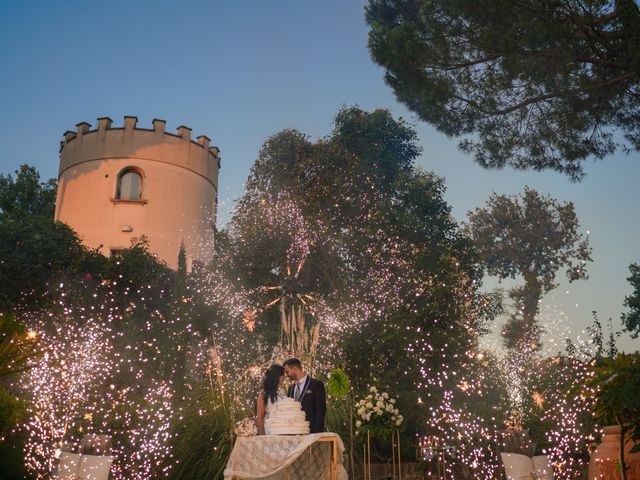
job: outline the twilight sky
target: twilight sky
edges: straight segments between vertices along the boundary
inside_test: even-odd
[[[602,321],[611,317],[617,329],[624,296],[630,294],[628,264],[640,261],[640,188],[640,153],[620,154],[599,162],[589,161],[586,166],[587,177],[580,183],[572,183],[561,174],[483,170],[458,150],[456,140],[447,138],[416,118],[400,105],[383,80],[383,71],[370,61],[362,0],[325,0],[320,2],[240,0],[192,1],[132,1],[93,2],[66,0],[62,2],[35,1],[2,3],[0,24],[0,173],[11,173],[24,163],[36,166],[44,180],[57,175],[59,142],[64,132],[83,120],[95,125],[95,118],[109,115],[119,127],[124,115],[138,115],[140,127],[150,127],[152,118],[166,119],[168,132],[183,124],[192,127],[194,136],[207,134],[222,151],[222,168],[220,178],[221,222],[228,220],[234,199],[242,194],[244,181],[264,139],[283,128],[294,127],[314,139],[329,134],[333,117],[341,106],[357,104],[365,109],[386,108],[414,124],[425,151],[417,164],[446,179],[447,197],[457,221],[465,220],[467,211],[483,205],[492,192],[517,194],[527,185],[563,201],[573,201],[584,232],[590,231],[594,262],[588,266],[590,280],[569,284],[565,281],[543,299],[543,315],[555,324],[564,321],[562,328],[551,327],[552,334],[557,336],[569,327],[576,337],[591,321],[591,310],[597,310]],[[620,343],[626,350],[640,349],[640,340],[625,336]]]

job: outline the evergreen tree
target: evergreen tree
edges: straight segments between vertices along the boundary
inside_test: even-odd
[[[182,241],[180,247],[178,254],[178,261],[177,270],[175,276],[175,282],[173,292],[173,299],[177,302],[182,301],[187,292],[187,276],[186,253],[185,247]]]
[[[369,46],[373,59],[386,70],[386,80],[400,101],[424,120],[449,136],[462,137],[461,149],[474,155],[477,162],[486,167],[501,168],[507,165],[520,169],[554,169],[578,181],[583,175],[583,160],[590,156],[602,159],[619,147],[612,131],[619,128],[625,135],[627,148],[640,149],[640,101],[638,96],[640,64],[640,12],[634,0],[601,0],[582,2],[571,0],[538,1],[478,0],[370,0],[366,10],[366,20],[370,27]]]

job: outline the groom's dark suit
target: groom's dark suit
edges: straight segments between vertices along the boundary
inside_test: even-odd
[[[324,431],[325,418],[326,412],[326,397],[325,388],[323,382],[312,378],[308,375],[306,385],[300,395],[300,401],[307,420],[310,424],[310,433],[319,433]],[[296,384],[289,387],[288,394],[289,398],[295,398],[295,388]]]

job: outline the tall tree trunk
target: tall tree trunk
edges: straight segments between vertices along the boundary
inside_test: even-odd
[[[536,317],[539,311],[539,302],[542,296],[542,287],[535,273],[531,272],[525,272],[523,276],[525,280],[525,285],[522,291],[523,318],[525,327],[527,333],[534,333],[533,331],[536,327]]]
[[[532,347],[536,350],[540,345],[540,333],[536,319],[539,309],[539,302],[542,297],[542,286],[534,272],[525,272],[523,275],[525,279],[525,284],[521,286],[512,288],[509,292],[509,297],[513,300],[516,310],[507,324],[505,330],[505,343],[508,348],[520,349],[524,348],[528,349]]]

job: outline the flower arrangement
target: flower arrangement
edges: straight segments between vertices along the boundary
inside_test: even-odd
[[[236,423],[235,432],[236,436],[241,437],[247,437],[256,436],[258,432],[256,424],[253,418],[246,418]]]
[[[400,428],[404,419],[400,413],[396,405],[397,401],[395,398],[391,398],[387,392],[379,393],[377,387],[371,386],[367,395],[356,402],[357,415],[356,428],[356,436],[368,432],[375,437],[384,437],[393,431]]]

